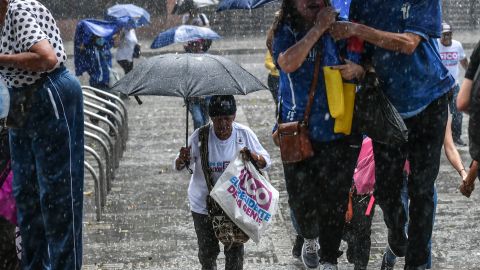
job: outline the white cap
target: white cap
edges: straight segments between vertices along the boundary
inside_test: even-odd
[[[452,32],[452,29],[450,25],[446,23],[442,23],[442,33]]]

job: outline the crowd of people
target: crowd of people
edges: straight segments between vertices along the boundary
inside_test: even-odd
[[[275,103],[277,122],[272,131],[272,140],[284,151],[283,124],[297,122],[305,127],[312,154],[300,160],[292,161],[283,156],[283,168],[292,222],[296,232],[292,255],[301,259],[305,267],[312,269],[335,270],[342,253],[339,249],[342,239],[348,243],[347,258],[356,270],[367,270],[370,254],[372,220],[376,203],[382,209],[388,234],[381,270],[394,269],[397,257],[405,257],[405,270],[432,269],[431,243],[437,200],[435,181],[438,175],[442,148],[462,182],[460,190],[467,198],[472,192],[479,172],[480,144],[480,41],[476,46],[469,61],[460,42],[453,40],[452,26],[442,22],[440,1],[406,3],[402,0],[391,0],[388,5],[366,0],[352,0],[348,20],[339,18],[336,10],[322,1],[284,0],[267,35],[265,65],[269,72],[268,85]],[[0,109],[2,120],[0,135],[0,269],[82,269],[82,244],[84,141],[83,97],[79,81],[65,67],[66,53],[56,22],[49,10],[36,0],[0,0],[0,22],[3,26],[0,50],[0,73],[8,90],[8,117],[3,104]],[[211,216],[210,185],[216,181],[238,154],[261,169],[268,169],[271,164],[270,156],[251,129],[235,121],[237,105],[232,95],[215,95],[209,97],[193,98],[188,101],[195,129],[186,146],[181,148],[174,162],[175,170],[191,170],[188,198],[198,245],[198,258],[203,270],[216,270],[220,247]],[[382,90],[408,129],[408,141],[401,144],[386,144],[355,130],[338,132],[337,127],[340,117],[334,114],[326,77],[331,70],[337,71],[343,83],[356,84],[358,94],[367,72],[374,73]],[[82,65],[77,67],[76,76],[88,72],[90,86],[107,91],[112,85],[112,48],[117,47],[116,60],[126,74],[133,69],[133,58],[138,57],[139,45],[134,28],[124,27],[109,38],[94,36],[76,48],[83,52]],[[245,252],[243,242],[224,247],[226,270],[242,270]],[[468,145],[473,162],[465,167],[456,146],[467,146],[462,137],[462,112],[469,113]],[[199,39],[184,44],[185,53],[207,53],[212,40]],[[192,11],[183,17],[183,23],[206,27],[210,24],[205,14]],[[460,87],[458,76],[460,66],[467,71]],[[4,105],[5,88],[0,99]],[[392,14],[387,21],[384,14]]]

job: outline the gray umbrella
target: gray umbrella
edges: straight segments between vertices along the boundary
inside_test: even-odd
[[[152,57],[139,64],[130,72],[117,82],[111,90],[121,92],[128,95],[144,95],[175,96],[184,98],[187,108],[187,140],[188,138],[188,105],[187,98],[194,97],[212,95],[243,95],[260,90],[268,89],[260,80],[236,63],[224,57],[215,55],[205,54],[168,54]]]

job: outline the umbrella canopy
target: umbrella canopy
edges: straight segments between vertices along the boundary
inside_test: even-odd
[[[277,1],[278,0],[225,0],[221,1],[217,8],[217,11],[231,10],[236,9],[253,9],[261,7],[266,4],[269,3]]]
[[[201,27],[190,25],[183,25],[177,27],[171,28],[159,34],[155,39],[151,45],[152,49],[160,48],[174,43],[181,43],[195,40],[200,39],[207,39],[214,40],[222,38],[218,34],[209,28],[205,27]]]
[[[174,96],[181,97],[185,99],[196,96],[219,95],[243,95],[260,90],[269,89],[253,75],[234,62],[224,57],[207,54],[187,54],[168,54],[156,56],[148,59],[137,66],[114,85],[111,91],[118,91],[128,95],[145,95]]]
[[[177,1],[172,11],[172,14],[176,14],[178,15],[187,13],[193,10],[196,10],[200,8],[218,4],[220,0],[177,0]]]
[[[106,15],[105,16],[107,20],[111,20],[116,21],[123,26],[135,27],[139,27],[150,23],[150,14],[144,9],[138,6],[131,4],[117,4],[107,9]]]
[[[74,60],[75,64],[76,74],[81,74],[88,70],[89,62],[85,60],[88,58],[87,51],[83,48],[92,42],[94,36],[103,37],[107,42],[107,46],[113,46],[113,41],[112,37],[119,29],[119,25],[114,22],[91,19],[80,20],[77,25],[75,33],[74,44]]]
[[[148,59],[138,65],[115,84],[111,90],[121,92],[128,95],[142,95],[175,96],[184,98],[186,105],[186,142],[188,142],[188,105],[187,98],[196,96],[219,95],[236,95],[240,94],[245,95],[249,93],[268,88],[253,75],[234,62],[226,58],[220,56],[207,54],[190,54],[168,54],[156,56]]]
[[[279,0],[222,0],[218,6],[217,11],[231,10],[234,9],[255,9],[263,6],[266,4],[277,1]],[[339,16],[344,19],[348,19],[349,9],[351,0],[325,0],[327,5],[331,5],[335,7],[335,9],[339,10],[340,15]]]

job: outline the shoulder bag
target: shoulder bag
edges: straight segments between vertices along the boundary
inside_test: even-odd
[[[317,86],[320,67],[321,55],[319,51],[316,55],[314,74],[309,93],[309,99],[304,114],[304,119],[300,121],[280,123],[280,117],[278,117],[278,127],[279,143],[282,162],[285,164],[289,164],[299,162],[307,159],[313,156],[314,154],[313,148],[309,136],[308,123],[310,112]]]
[[[249,239],[248,235],[243,232],[225,213],[222,208],[218,205],[210,195],[207,195],[207,205],[208,215],[211,220],[215,235],[220,242],[224,245],[226,250],[230,249],[231,247],[246,243]],[[209,193],[213,190],[213,181],[210,169],[208,165],[208,141],[210,124],[201,127],[199,131],[199,136],[201,160],[202,168]]]

